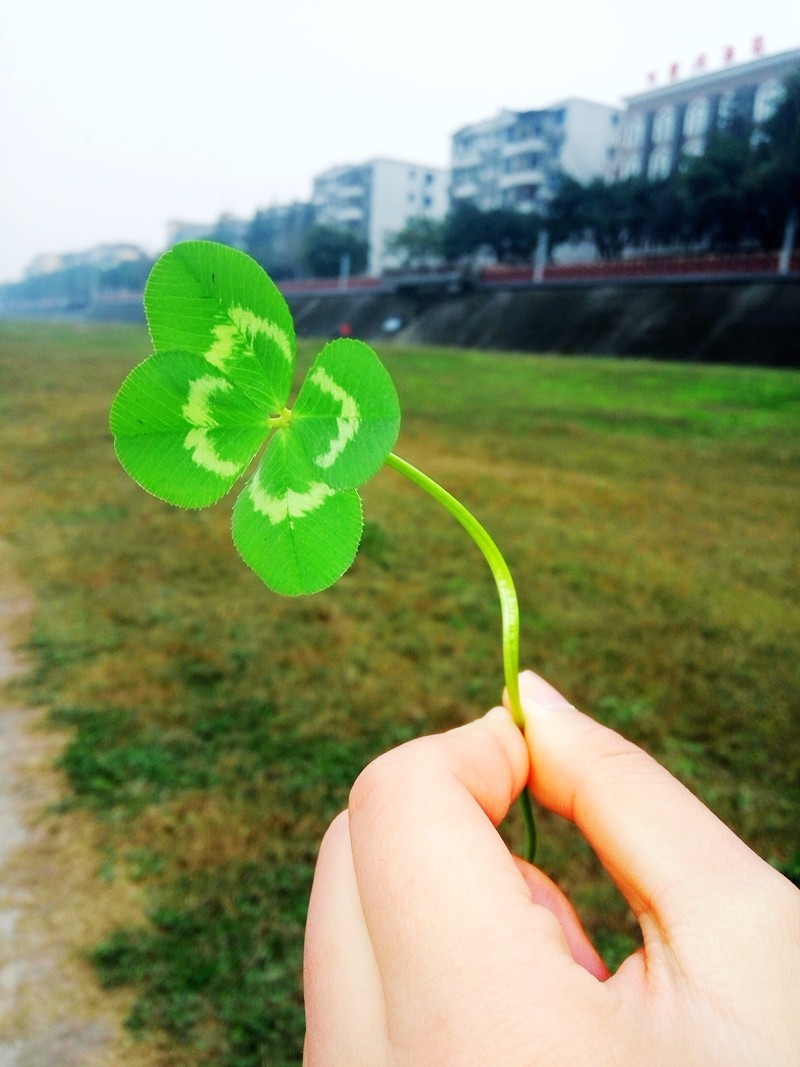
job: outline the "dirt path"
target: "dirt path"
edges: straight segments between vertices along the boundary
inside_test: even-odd
[[[11,569],[9,551],[0,541],[0,1067],[150,1067],[163,1062],[154,1048],[135,1043],[121,1025],[129,1006],[126,995],[101,991],[81,952],[119,922],[141,921],[141,906],[134,886],[99,880],[98,829],[90,818],[82,813],[55,815],[47,810],[64,795],[64,784],[53,766],[66,737],[43,727],[44,712],[17,706],[7,696],[6,683],[26,667],[14,650],[29,623],[33,607]]]

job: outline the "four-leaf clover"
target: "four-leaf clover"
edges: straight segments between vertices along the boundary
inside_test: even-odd
[[[362,534],[361,500],[356,489],[380,469],[397,439],[400,421],[399,403],[391,378],[372,349],[357,340],[342,339],[326,344],[309,371],[290,410],[287,405],[293,378],[296,344],[292,316],[282,295],[259,265],[243,253],[223,245],[200,241],[176,245],[156,262],[145,290],[145,309],[155,352],[126,377],[111,408],[110,421],[117,454],[125,470],[151,494],[185,508],[203,508],[221,499],[244,474],[266,441],[265,453],[237,500],[233,513],[233,540],[241,556],[273,591],[290,595],[314,593],[332,584],[352,565]]]

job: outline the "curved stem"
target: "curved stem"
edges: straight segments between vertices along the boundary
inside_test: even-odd
[[[518,598],[509,568],[499,549],[486,530],[463,504],[430,477],[392,452],[386,459],[386,464],[405,476],[424,490],[451,513],[470,535],[483,554],[490,568],[496,584],[501,606],[504,677],[512,716],[517,726],[524,732],[525,721],[521,705],[519,685],[519,635],[520,631]],[[536,833],[529,793],[525,789],[520,797],[526,830],[526,856],[532,863],[536,846]]]

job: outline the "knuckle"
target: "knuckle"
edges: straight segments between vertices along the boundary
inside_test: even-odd
[[[631,776],[638,776],[642,774],[652,774],[655,769],[655,764],[651,757],[640,748],[613,731],[592,724],[598,735],[597,743],[586,746],[591,755],[587,773],[593,778],[603,781],[620,778],[627,779]]]
[[[348,809],[351,818],[373,808],[381,810],[388,804],[394,802],[408,780],[411,766],[417,762],[420,745],[420,741],[413,741],[379,756],[364,768],[356,780],[350,791]]]
[[[619,735],[598,726],[598,743],[592,744],[590,738],[586,748],[590,754],[586,759],[578,779],[573,785],[570,808],[574,816],[582,809],[595,806],[601,796],[613,795],[621,786],[626,790],[638,788],[647,790],[666,773],[658,765],[647,753]]]

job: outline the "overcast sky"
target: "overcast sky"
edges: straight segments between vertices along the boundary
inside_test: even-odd
[[[312,176],[332,166],[386,156],[437,166],[448,166],[451,133],[462,125],[494,115],[501,107],[537,108],[571,95],[613,103],[644,88],[651,70],[663,84],[674,61],[685,76],[698,55],[706,54],[709,70],[721,66],[724,46],[733,45],[737,61],[749,57],[753,38],[761,34],[767,55],[800,46],[799,0],[590,0],[488,0],[406,0],[390,5],[374,0],[189,0],[7,0],[0,14],[0,280],[15,280],[36,254],[80,250],[102,242],[131,241],[154,253],[164,246],[167,220],[213,221],[225,210],[249,218],[258,207],[310,198]]]

